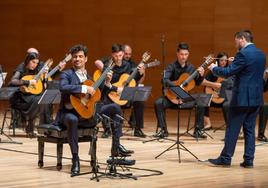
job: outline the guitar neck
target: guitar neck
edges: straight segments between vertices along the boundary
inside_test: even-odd
[[[195,70],[181,85],[183,87],[184,87],[188,84],[194,79],[195,79],[198,75],[199,74],[197,70]],[[205,61],[200,67],[203,67],[205,69],[208,65]]]
[[[109,65],[101,75],[99,78],[92,87],[95,89],[93,90],[97,90],[101,84],[105,79],[108,72],[112,69],[114,65],[110,66]]]
[[[60,66],[58,65],[52,69],[45,77],[45,79],[47,79],[55,74],[60,68]]]

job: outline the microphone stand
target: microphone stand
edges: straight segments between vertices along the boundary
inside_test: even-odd
[[[166,69],[165,59],[166,55],[165,50],[166,52],[165,47],[165,36],[163,33],[161,36],[161,52],[162,58],[163,70],[162,77],[163,75],[162,81],[163,85],[162,88],[163,92],[162,93],[163,102],[164,104],[165,92],[166,88],[166,84],[164,83],[165,73],[165,67]],[[159,141],[159,142],[163,140],[175,141],[175,140],[163,137],[164,138],[160,137],[155,137],[155,138],[153,138],[149,140],[143,141],[143,143],[145,143],[155,141]],[[158,127],[157,125],[156,132],[157,134],[158,128]],[[153,136],[154,137],[154,134]]]

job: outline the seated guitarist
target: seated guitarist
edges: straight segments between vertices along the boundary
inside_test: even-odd
[[[76,111],[72,105],[70,101],[70,95],[83,93],[93,95],[95,92],[94,88],[90,86],[81,84],[86,80],[90,79],[90,77],[87,73],[85,66],[87,59],[87,54],[88,50],[86,46],[80,45],[76,45],[71,48],[69,52],[72,56],[71,62],[73,67],[69,69],[62,72],[60,76],[60,90],[62,94],[61,99],[60,108],[56,118],[58,122],[56,123],[62,124],[67,127],[69,144],[71,149],[72,157],[72,166],[71,171],[72,175],[78,174],[80,171],[80,165],[78,153],[78,138],[77,136],[78,126],[87,126],[90,124],[89,119],[85,119],[80,116]],[[121,123],[111,123],[113,132],[112,145],[111,152],[112,156],[129,156],[133,151],[125,149],[120,143],[120,137],[122,134],[122,128]],[[117,114],[121,115],[121,111],[120,107],[115,103],[103,105],[98,113],[103,114],[110,117],[114,122],[120,122],[120,118],[115,115]],[[106,85],[110,85],[111,76],[112,75],[108,74],[105,83],[104,89],[108,89]],[[122,159],[124,163],[132,162],[130,160]],[[95,126],[94,124],[91,126]]]
[[[112,69],[113,73],[113,76],[111,82],[112,84],[118,82],[120,78],[121,75],[125,73],[129,74],[132,72],[133,68],[137,67],[132,61],[130,63],[130,57],[127,58],[128,60],[123,59],[124,55],[124,49],[129,53],[131,53],[131,48],[127,45],[124,46],[124,48],[119,44],[114,44],[112,47],[112,57],[115,62],[116,66]],[[143,137],[147,136],[143,133],[142,129],[144,126],[144,102],[138,101],[136,101],[132,103],[133,107],[135,123],[133,123],[134,129],[134,136],[139,137]],[[137,76],[136,74],[135,79],[137,83],[141,83],[143,81],[145,74],[145,69],[143,65],[138,65],[138,71]],[[103,67],[104,71],[107,65],[106,61],[97,60],[95,63],[99,69]],[[110,128],[106,125],[104,125],[104,132],[103,137],[108,137],[110,133]],[[105,99],[106,103],[111,103],[111,100],[106,96],[104,96],[104,101]],[[122,92],[123,88],[119,87],[115,89],[118,92]],[[104,67],[102,66],[98,66],[100,65],[104,65]]]
[[[202,85],[212,88],[215,90],[220,90],[221,86],[221,82],[217,82],[217,81],[219,78],[210,71],[211,72],[208,72],[205,78],[202,83]],[[219,52],[217,56],[217,62],[219,67],[227,67],[228,65],[228,56],[226,53],[222,52]],[[210,130],[212,127],[211,122],[209,116],[209,107],[207,107],[205,108],[204,125],[205,126],[204,129],[206,130]],[[220,103],[214,103],[212,99],[210,106],[215,107],[219,107],[223,109],[223,112],[225,123],[227,122],[227,107],[223,106],[223,101]],[[223,107],[225,108],[222,108]]]
[[[26,125],[26,132],[29,137],[34,137],[34,120],[40,110],[40,123],[42,124],[51,122],[51,115],[50,110],[48,105],[38,105],[37,103],[41,96],[41,94],[37,95],[25,93],[22,89],[14,94],[10,100],[11,107],[20,111],[26,111],[31,110],[27,113],[28,121],[28,125]],[[28,48],[26,57],[25,61],[18,65],[9,83],[9,86],[23,86],[36,85],[36,80],[21,80],[22,77],[28,75],[35,75],[43,68],[44,64],[39,58],[39,52],[34,48]],[[22,112],[21,116],[21,120],[23,124],[26,122],[26,117]]]
[[[163,82],[163,86],[168,87],[172,87],[176,86],[173,82],[173,81],[178,80],[180,76],[184,73],[192,74],[195,70],[195,69],[192,64],[188,63],[189,49],[188,44],[184,43],[180,43],[177,48],[177,60],[170,64],[168,66],[164,72]],[[155,108],[155,112],[157,119],[157,124],[158,128],[160,128],[159,132],[157,132],[155,136],[158,137],[167,137],[168,133],[165,114],[165,110],[168,108],[178,108],[178,104],[182,101],[178,99],[176,104],[172,102],[166,97],[161,97],[155,101],[154,108]],[[201,138],[206,138],[206,136],[201,133],[200,130],[203,129],[204,123],[203,119],[204,113],[204,108],[198,107],[197,108],[197,112],[198,116],[195,121],[195,126],[194,137]],[[204,70],[201,66],[197,69],[199,74],[195,79],[195,82],[199,85],[202,83],[203,79]],[[187,103],[184,104],[187,105]]]

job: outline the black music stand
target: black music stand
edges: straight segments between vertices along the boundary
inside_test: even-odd
[[[57,89],[46,89],[42,95],[38,102],[38,104],[59,104],[61,99],[61,94],[59,90]]]
[[[19,88],[17,87],[2,87],[4,88],[0,88],[0,100],[8,101]],[[2,136],[3,135],[7,137],[9,141],[5,141],[0,139],[0,143],[7,143],[18,144],[22,144],[22,142],[18,142],[13,140],[10,136],[5,133],[3,129],[4,129],[4,125],[6,122],[6,118],[7,112],[10,110],[6,110],[4,116],[2,124],[2,128],[0,128],[0,132]],[[13,135],[14,133],[15,128],[14,125],[14,121],[13,123]]]
[[[152,90],[152,86],[144,86],[142,87],[138,86],[136,87],[124,87],[124,88],[121,94],[120,99],[121,100],[126,100],[131,102],[138,101],[146,101],[150,95]],[[122,118],[126,121],[127,121],[124,117]],[[127,129],[126,133],[128,131]]]
[[[135,101],[146,101],[150,95],[151,93],[152,87],[150,86],[146,86],[142,87],[124,87],[124,88],[121,94],[120,99],[121,100]]]
[[[186,151],[199,161],[200,161],[199,158],[183,145],[183,142],[180,141],[180,112],[181,104],[178,104],[178,116],[177,133],[177,139],[173,144],[158,155],[154,158],[156,159],[165,153],[165,152],[170,151],[176,149],[178,150],[178,153],[179,163],[181,163],[180,150]],[[193,97],[180,87],[170,87],[171,91],[179,98],[183,101],[181,102],[194,102],[195,100]],[[174,147],[175,145],[175,149]]]

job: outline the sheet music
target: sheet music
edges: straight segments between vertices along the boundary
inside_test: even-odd
[[[0,89],[2,87],[5,79],[6,79],[7,73],[8,72],[4,72],[0,73]]]

